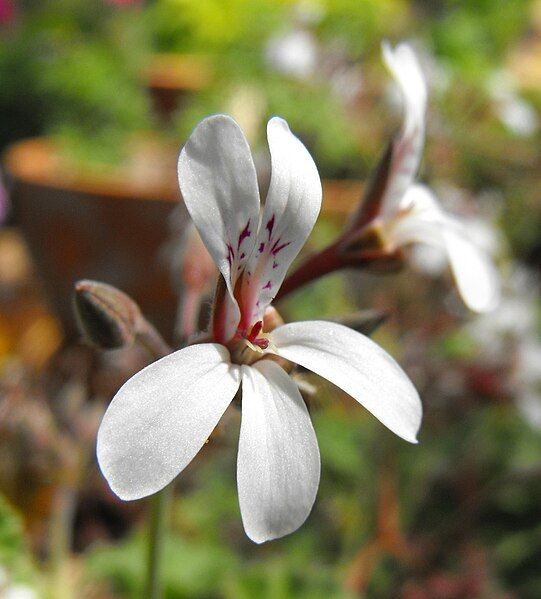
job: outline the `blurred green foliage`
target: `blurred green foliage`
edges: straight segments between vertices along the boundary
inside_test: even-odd
[[[165,564],[166,598],[210,597],[321,598],[328,596],[345,598],[358,596],[343,586],[352,569],[356,555],[376,537],[379,486],[382,473],[395,478],[404,529],[408,530],[411,555],[399,557],[383,550],[377,555],[367,597],[393,597],[405,580],[422,580],[428,571],[441,571],[467,577],[469,566],[460,559],[469,549],[483,547],[493,588],[514,589],[521,597],[534,599],[540,576],[536,565],[541,557],[539,539],[541,484],[538,474],[541,438],[537,431],[528,429],[509,406],[498,409],[479,406],[443,428],[435,427],[433,422],[423,428],[419,447],[396,440],[364,411],[327,386],[312,413],[322,456],[322,477],[316,505],[307,523],[296,534],[263,546],[253,545],[243,536],[237,500],[234,467],[238,427],[225,430],[221,442],[178,479],[178,498],[174,504],[172,532],[167,541]],[[136,597],[144,576],[140,565],[146,550],[141,530],[119,545],[94,548],[86,557],[88,575],[108,582],[121,596]],[[438,418],[437,410],[429,409],[429,419]]]
[[[23,519],[1,494],[0,496],[0,567],[3,571],[2,575],[8,574],[11,582],[28,582],[36,579],[36,575],[35,566],[33,562],[25,534]]]
[[[525,32],[529,24],[532,2],[528,0],[512,0],[502,3],[485,0],[476,0],[469,2],[461,2],[457,0],[441,0],[437,2],[418,2],[432,18],[430,35],[436,54],[447,60],[461,78],[465,77],[471,82],[476,82],[490,73],[490,69],[499,68],[509,47]]]
[[[135,14],[118,12],[104,3],[75,0],[46,0],[21,13],[0,40],[0,77],[3,83],[0,95],[0,110],[3,116],[0,125],[0,146],[14,139],[44,132],[60,136],[65,146],[67,155],[78,161],[105,163],[122,158],[126,135],[151,124],[149,103],[142,85],[142,68],[146,52],[144,30]]]
[[[346,66],[361,65],[365,105],[352,111],[324,76],[301,80],[270,69],[264,54],[269,41],[295,27],[295,3],[290,0],[155,0],[142,7],[118,9],[102,1],[50,0],[33,3],[0,33],[0,146],[24,136],[47,133],[59,136],[67,154],[81,162],[108,163],[124,158],[130,134],[153,127],[179,145],[199,119],[213,112],[227,110],[238,90],[248,85],[264,98],[262,115],[281,114],[309,146],[324,177],[365,176],[399,116],[378,107],[390,80],[380,62],[380,41],[412,36],[435,56],[437,68],[430,74],[431,92],[424,179],[449,181],[474,192],[496,188],[507,199],[502,220],[518,256],[530,257],[537,240],[541,220],[538,195],[539,132],[525,139],[504,126],[497,117],[487,84],[529,29],[532,6],[531,0],[491,1],[324,0],[314,4],[316,15],[309,26],[322,48],[336,50]],[[509,395],[488,401],[481,393],[444,399],[430,387],[444,378],[441,370],[429,371],[430,360],[446,363],[446,371],[466,364],[475,354],[475,345],[465,332],[435,329],[422,366],[428,370],[418,387],[426,401],[421,443],[414,447],[395,439],[361,408],[334,389],[311,377],[323,390],[310,405],[322,455],[322,479],[316,506],[306,525],[290,537],[262,546],[252,545],[243,534],[235,485],[235,457],[239,423],[226,429],[180,478],[165,556],[166,597],[348,598],[361,595],[348,587],[363,551],[378,540],[378,512],[384,510],[392,522],[392,509],[382,499],[382,476],[393,481],[408,551],[405,555],[381,547],[363,564],[370,574],[362,591],[369,597],[394,597],[407,581],[427,586],[432,573],[451,581],[478,571],[489,581],[484,597],[506,592],[535,599],[540,589],[541,479],[539,468],[541,436],[520,419]],[[201,54],[214,59],[215,77],[208,88],[190,96],[171,122],[159,124],[150,109],[144,71],[152,51]],[[95,545],[82,556],[87,578],[103,581],[122,596],[137,597],[144,575],[145,532],[140,528],[117,544]],[[337,315],[355,309],[343,275],[333,275],[300,292],[283,306],[291,321]],[[0,561],[24,579],[33,575],[20,519],[4,500],[0,502]],[[316,244],[328,243],[336,231],[330,223],[319,223]],[[533,89],[526,96],[539,115],[541,94]],[[256,150],[264,145],[262,125],[255,140]],[[419,325],[424,316],[417,306]]]
[[[416,36],[448,71],[450,85],[436,101],[453,125],[447,133],[464,146],[463,157],[476,184],[494,181],[470,137],[463,105],[453,99],[465,85],[472,88],[462,97],[486,99],[486,81],[501,64],[510,46],[528,29],[532,0],[513,0],[502,5],[486,0],[464,3],[450,0],[434,2],[395,0],[326,0],[300,5],[292,0],[198,0],[156,0],[147,4],[120,7],[106,1],[50,0],[38,3],[31,2],[0,35],[0,77],[4,83],[0,98],[0,109],[5,116],[0,124],[0,146],[16,138],[44,132],[59,135],[69,156],[87,162],[109,162],[125,158],[131,134],[156,127],[178,144],[205,114],[230,110],[232,98],[241,87],[249,85],[262,97],[262,121],[271,114],[281,114],[311,149],[324,177],[366,176],[372,165],[374,151],[384,143],[391,117],[378,112],[376,96],[381,95],[384,76],[379,54],[381,40]],[[144,71],[153,52],[175,52],[204,55],[213,59],[215,76],[209,87],[185,100],[173,124],[156,122],[151,113]],[[360,77],[364,97],[372,103],[360,112],[336,91],[340,86],[326,70],[300,79],[271,68],[266,56],[269,43],[298,30],[308,31],[318,43],[318,67],[328,54],[345,67],[362,66]],[[484,104],[482,122],[489,135],[508,139]],[[262,126],[255,144],[265,146]],[[372,63],[378,66],[374,76]]]
[[[149,26],[152,32],[156,50],[162,52],[216,53],[220,57],[228,50],[236,50],[249,55],[256,55],[269,34],[280,27],[286,14],[286,8],[292,4],[286,0],[203,0],[196,3],[189,0],[159,0],[150,4],[147,15]]]

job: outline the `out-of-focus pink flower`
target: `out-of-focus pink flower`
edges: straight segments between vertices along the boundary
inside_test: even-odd
[[[15,16],[17,11],[14,2],[11,0],[0,0],[0,24],[5,24],[10,22]]]

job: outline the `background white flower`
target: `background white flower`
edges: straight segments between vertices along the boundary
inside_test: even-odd
[[[381,205],[381,211],[374,225],[378,227],[381,236],[389,251],[412,244],[425,244],[444,252],[463,300],[470,309],[479,312],[491,311],[499,300],[499,277],[492,263],[484,251],[473,242],[464,224],[459,220],[445,213],[429,187],[414,183],[420,163],[424,141],[427,94],[426,82],[414,52],[408,44],[399,44],[394,50],[387,44],[383,44],[384,60],[401,89],[404,103],[404,118],[401,130],[393,143],[389,178]]]

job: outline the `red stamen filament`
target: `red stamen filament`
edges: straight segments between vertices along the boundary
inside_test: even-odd
[[[255,344],[255,342],[263,327],[263,321],[260,320],[254,324],[247,338],[250,342]]]
[[[267,349],[269,344],[269,340],[263,337],[258,339],[258,336],[261,332],[263,328],[263,321],[257,321],[253,326],[248,336],[247,335],[247,340],[254,345],[262,349]]]

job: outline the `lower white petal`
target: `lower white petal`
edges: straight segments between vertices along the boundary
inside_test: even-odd
[[[211,433],[239,388],[240,380],[239,367],[229,364],[229,353],[225,347],[215,344],[202,344],[188,347],[173,353],[149,365],[126,382],[117,393],[106,412],[98,432],[97,454],[100,467],[111,488],[120,498],[128,500],[141,498],[154,493],[166,486],[194,457]]]
[[[295,384],[280,366],[269,360],[264,359],[249,367],[242,367],[242,420],[239,445],[237,478],[240,508],[246,534],[257,544],[286,535],[300,527],[309,515],[316,496],[320,474],[320,461],[317,440],[304,402]]]
[[[415,442],[422,415],[422,406],[417,392],[410,380],[393,358],[380,347],[368,338],[361,334],[340,324],[323,321],[289,323],[272,332],[272,341],[279,355],[320,375],[345,391],[360,403],[392,431],[407,441]]]
[[[475,312],[487,312],[493,310],[499,302],[500,292],[500,282],[498,274],[493,264],[486,254],[466,237],[460,230],[456,231],[446,227],[443,235],[451,269],[459,291],[466,305]]]

